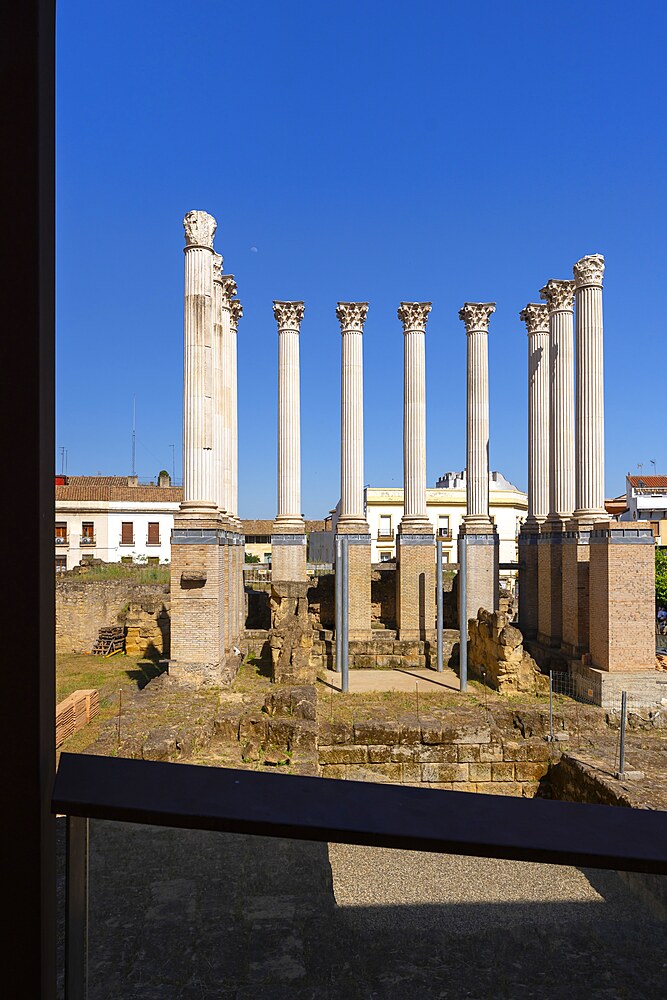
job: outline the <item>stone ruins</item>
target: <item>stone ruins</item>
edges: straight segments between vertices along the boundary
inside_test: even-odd
[[[467,338],[467,511],[459,537],[459,552],[465,546],[466,573],[465,616],[471,624],[471,669],[483,669],[480,650],[503,648],[489,677],[507,677],[507,663],[519,662],[527,678],[553,665],[568,669],[582,688],[601,690],[605,674],[653,671],[654,542],[648,522],[611,522],[604,505],[602,255],[585,256],[574,265],[574,280],[550,279],[540,291],[541,303],[530,303],[519,313],[528,333],[528,515],[519,535],[519,630],[500,617],[498,534],[489,513],[489,403],[488,334],[495,303],[466,302],[459,312]],[[204,211],[185,215],[183,474],[184,497],[172,531],[170,676],[191,684],[231,679],[245,647],[244,542],[238,513],[237,326],[242,312],[233,275],[223,273],[223,259],[213,248],[216,220]],[[272,535],[272,613],[274,670],[305,680],[318,644],[309,637],[305,524],[301,512],[300,407],[299,343],[305,303],[274,301],[273,310],[278,329],[278,500]],[[436,627],[435,538],[426,510],[425,335],[431,302],[401,302],[397,312],[404,336],[404,513],[397,531],[396,614],[397,635],[392,655],[406,665],[429,665]],[[363,334],[368,302],[338,302],[342,352],[340,515],[335,532],[347,539],[349,592],[348,623],[350,643],[368,657],[378,639],[371,627],[371,537],[364,510],[363,397]],[[300,652],[290,651],[290,629]]]

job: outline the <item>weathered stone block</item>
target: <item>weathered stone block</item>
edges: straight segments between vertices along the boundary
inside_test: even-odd
[[[491,733],[490,728],[484,726],[480,727],[473,725],[463,725],[446,732],[443,742],[452,743],[456,745],[463,744],[488,744],[491,740]]]
[[[526,760],[534,762],[550,760],[552,754],[558,752],[551,749],[549,744],[541,740],[535,740],[535,742],[526,742]]]
[[[427,718],[421,717],[421,738],[423,743],[432,745],[441,744],[444,738],[444,729],[441,721],[434,718]]]
[[[263,710],[270,716],[287,716],[311,720],[315,720],[317,699],[315,685],[302,685],[298,686],[275,687],[265,699]]]
[[[463,744],[453,747],[457,754],[457,761],[464,763],[476,762],[480,761],[482,748],[479,744]]]
[[[549,765],[545,760],[541,762],[517,762],[515,765],[515,779],[518,781],[538,781],[548,773]]]
[[[426,763],[421,765],[422,775],[422,781],[427,782],[450,782],[467,781],[469,777],[468,764],[448,764]]]
[[[239,741],[244,742],[248,741],[260,743],[266,742],[267,734],[267,716],[260,714],[256,715],[245,715],[241,717],[239,727]]]
[[[527,761],[527,748],[524,742],[504,741],[503,746],[503,759],[506,761]]]
[[[416,748],[418,761],[425,763],[457,763],[459,759],[457,755],[457,748],[452,745],[426,746],[421,745]]]
[[[492,781],[514,781],[514,763],[508,762],[497,762],[491,764],[491,775]]]
[[[319,747],[319,760],[321,764],[357,764],[366,763],[368,759],[367,749],[366,746],[355,745],[353,746],[339,746]]]
[[[491,763],[469,763],[469,776],[471,781],[478,782],[491,782]]]
[[[353,728],[351,724],[344,722],[325,722],[320,723],[319,736],[319,740],[322,745],[333,745],[348,744],[353,741]]]
[[[396,669],[402,667],[403,664],[401,656],[392,654],[382,654],[378,653],[376,660],[377,668],[386,669]]]
[[[497,743],[490,743],[492,744],[480,746],[480,753],[479,760],[482,762],[495,762],[503,760],[503,748],[501,744]]]
[[[389,720],[378,719],[372,720],[357,721],[354,725],[354,739],[355,743],[376,745],[383,744],[390,745],[399,742],[400,728],[397,723]]]
[[[399,721],[400,729],[399,742],[403,744],[414,744],[421,743],[421,725],[417,716],[406,716],[400,717]]]
[[[507,795],[515,797],[522,797],[522,784],[512,781],[492,781],[483,785],[483,794]]]
[[[358,669],[374,669],[378,667],[377,659],[375,655],[367,653],[359,653],[354,655],[351,667]]]
[[[369,744],[368,749],[368,759],[370,763],[385,763],[391,761],[391,747],[384,745],[373,746]]]
[[[395,762],[411,762],[418,759],[419,749],[418,745],[396,745],[391,748],[391,760]]]
[[[422,773],[420,764],[415,762],[416,763],[402,763],[402,779],[404,783],[414,784],[421,784]]]
[[[330,765],[321,765],[321,776],[323,777],[335,779],[346,779],[348,769],[346,765],[330,764]]]

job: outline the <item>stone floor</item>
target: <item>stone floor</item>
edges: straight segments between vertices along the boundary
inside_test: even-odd
[[[167,829],[95,821],[91,823],[89,1000],[121,997],[125,1000],[255,1000],[408,1000],[414,996],[428,1000],[499,1000],[517,996],[547,1000],[637,1000],[664,995],[667,967],[667,925],[642,905],[615,873],[532,864]],[[63,820],[60,820],[60,899],[63,903]]]
[[[459,675],[449,668],[445,668],[441,673],[431,669],[420,670],[407,668],[403,669],[358,669],[349,670],[349,693],[362,693],[374,691],[408,691],[414,693],[418,684],[420,692],[435,691],[441,688],[451,691],[460,691]],[[326,687],[341,691],[342,674],[327,670],[326,679],[319,682]]]

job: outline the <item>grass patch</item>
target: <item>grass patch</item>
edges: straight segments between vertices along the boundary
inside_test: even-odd
[[[74,578],[82,582],[89,582],[123,580],[127,580],[139,583],[151,583],[170,584],[170,565],[158,565],[144,566],[116,563],[103,564],[105,565],[87,567],[83,572],[75,574],[68,574],[65,579]]]

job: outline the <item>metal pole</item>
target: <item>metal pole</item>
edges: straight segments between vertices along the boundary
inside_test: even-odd
[[[349,687],[348,660],[348,626],[349,592],[348,553],[348,539],[344,536],[342,544],[342,635],[342,661],[341,665],[342,681],[341,690],[348,693]]]
[[[460,640],[459,644],[460,652],[460,691],[467,691],[467,601],[466,560],[466,537],[464,533],[460,539],[459,597],[459,620]]]
[[[335,540],[335,672],[341,672],[342,651],[342,558],[341,554],[342,544],[341,539],[338,535]]]
[[[65,1000],[86,1000],[88,993],[88,867],[89,843],[89,821],[87,817],[68,816],[66,835],[66,915]]]
[[[436,541],[436,557],[437,563],[436,568],[437,590],[437,671],[442,673],[443,669],[443,584],[442,561],[442,539],[438,537]]]
[[[549,676],[549,741],[554,742],[553,725],[553,671],[550,669]]]
[[[623,776],[624,772],[625,754],[625,734],[627,718],[627,692],[623,689],[621,697],[621,719],[620,740],[619,763],[619,776]]]

